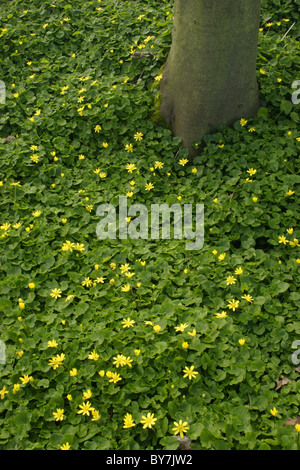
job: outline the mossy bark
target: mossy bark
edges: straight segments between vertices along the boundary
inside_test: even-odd
[[[215,131],[220,124],[231,125],[238,119],[254,117],[259,108],[259,97],[256,73],[257,48],[260,19],[261,0],[174,0],[174,19],[171,48],[163,72],[160,88],[162,98],[161,102],[160,113],[175,135],[180,136],[192,155],[196,153],[191,144],[195,141],[200,141],[204,135]]]

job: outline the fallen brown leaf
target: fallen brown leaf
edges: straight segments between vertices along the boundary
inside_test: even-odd
[[[288,425],[292,425],[295,426],[296,424],[300,424],[300,417],[299,415],[296,419],[288,418],[288,419],[284,424],[284,426]]]
[[[277,385],[277,386],[275,390],[276,391],[278,390],[283,386],[290,382],[291,382],[293,381],[283,376],[281,376],[281,380],[276,379]]]

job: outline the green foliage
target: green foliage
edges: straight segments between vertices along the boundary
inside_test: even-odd
[[[0,223],[0,338],[6,345],[6,364],[0,364],[0,449],[58,449],[68,442],[71,449],[173,449],[179,445],[174,436],[174,422],[186,421],[193,449],[297,449],[297,431],[284,423],[299,416],[299,373],[292,362],[292,343],[299,338],[299,188],[299,105],[291,104],[292,82],[300,78],[298,33],[295,27],[282,39],[296,18],[299,1],[264,1],[259,41],[258,70],[262,106],[257,117],[249,122],[241,121],[204,138],[202,155],[184,165],[180,161],[188,156],[179,139],[153,121],[158,79],[170,46],[172,23],[172,1],[65,1],[15,0],[1,5],[1,76],[7,88],[6,103],[0,105],[0,137],[15,136],[15,140],[0,143],[1,216]],[[99,240],[96,235],[98,205],[105,203],[117,204],[118,197],[130,193],[129,203],[205,204],[205,242],[200,252],[185,250],[185,240]],[[134,50],[154,53],[137,60],[130,59]],[[150,427],[143,427],[142,420],[149,412],[155,420]],[[123,428],[125,414],[131,414],[135,426]],[[276,385],[282,375],[291,380],[279,389]],[[145,187],[149,182],[155,186],[148,192]],[[126,164],[136,165],[130,174]]]

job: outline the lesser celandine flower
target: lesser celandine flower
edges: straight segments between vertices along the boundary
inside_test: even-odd
[[[240,338],[242,339],[238,339],[240,340],[238,341],[240,345],[244,345],[245,343],[245,339],[244,338]]]
[[[176,327],[174,327],[175,331],[178,332],[182,332],[190,325],[186,324],[180,324],[180,326]]]
[[[94,409],[91,405],[91,403],[87,401],[88,402],[83,402],[82,405],[79,405],[80,410],[76,413],[79,414],[85,415],[89,416],[90,414]]]
[[[8,391],[6,390],[6,386],[3,386],[2,390],[0,390],[0,398],[3,399],[4,399],[6,394],[8,394]]]
[[[118,381],[122,380],[122,379],[119,374],[115,373],[111,373],[111,378],[110,376],[109,382],[117,383]]]
[[[217,313],[214,315],[218,318],[226,318],[227,316],[227,312],[225,311],[220,312],[222,313]]]
[[[253,297],[251,296],[252,295],[246,294],[242,296],[242,298],[251,303],[253,301]]]
[[[234,299],[230,301],[229,302],[227,306],[234,311],[239,307],[239,300],[236,300]]]
[[[130,173],[131,173],[138,168],[136,166],[134,163],[127,163],[126,166],[127,171]]]
[[[134,325],[135,321],[130,319],[129,317],[126,319],[125,319],[122,321],[123,327],[124,328],[132,327]]]
[[[178,435],[179,434],[182,439],[184,437],[184,433],[186,433],[189,428],[187,425],[188,423],[181,420],[178,421],[180,422],[175,422],[173,423],[175,427],[171,430],[174,432],[174,435]]]
[[[241,267],[237,267],[239,268],[236,268],[235,273],[237,275],[239,275],[243,273],[243,269]]]
[[[125,292],[129,292],[130,290],[130,285],[128,284],[122,287],[121,288],[122,291]]]
[[[227,285],[234,284],[235,284],[236,280],[237,279],[233,276],[228,276],[230,277],[227,277],[226,281]]]
[[[99,356],[95,351],[94,349],[88,356],[88,359],[96,361],[99,359]]]
[[[58,408],[55,413],[54,411],[53,414],[52,412],[54,418],[55,418],[56,421],[62,421],[64,418],[64,409],[60,409]]]
[[[124,418],[124,423],[123,428],[125,429],[130,428],[136,425],[134,422],[134,421],[131,414],[127,413]]]
[[[56,299],[61,297],[61,290],[57,288],[53,288],[55,289],[52,289],[50,295],[51,297]]]
[[[140,423],[143,424],[143,429],[148,428],[152,428],[153,425],[154,427],[156,420],[157,422],[157,418],[154,418],[154,414],[149,413],[148,412],[146,416],[142,416],[142,421],[141,419]]]
[[[183,377],[185,378],[189,377],[188,378],[190,381],[193,377],[194,379],[198,373],[198,372],[194,370],[194,366],[193,365],[189,368],[186,366],[183,371],[184,373]]]
[[[273,409],[270,409],[270,413],[274,416],[276,416],[278,413],[278,411],[275,406]]]
[[[70,450],[71,447],[69,443],[67,442],[65,443],[60,446],[60,450]]]

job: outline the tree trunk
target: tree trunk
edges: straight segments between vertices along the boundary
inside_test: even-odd
[[[163,72],[163,77],[160,84],[161,100],[160,113],[175,135],[181,137],[184,145],[192,155],[197,154],[192,145],[193,141],[200,141],[205,134],[213,133],[220,124],[231,126],[237,119],[254,117],[259,109],[259,97],[256,73],[256,64],[261,0],[174,0],[174,18],[171,48]]]

